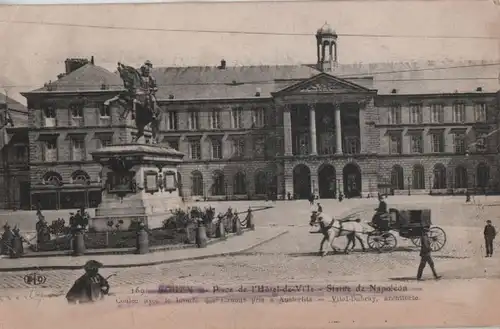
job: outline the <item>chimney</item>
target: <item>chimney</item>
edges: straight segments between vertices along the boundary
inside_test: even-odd
[[[220,63],[219,69],[226,69],[226,62],[223,58]]]
[[[89,64],[89,60],[84,58],[67,58],[65,61],[65,66],[66,72],[64,73],[68,74],[82,67],[87,64]]]
[[[94,56],[91,56],[90,62],[93,66],[94,64]]]

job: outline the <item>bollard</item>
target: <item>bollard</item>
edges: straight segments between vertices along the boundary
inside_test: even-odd
[[[246,228],[251,230],[255,230],[255,225],[253,223],[253,215],[252,210],[253,209],[249,208],[247,213],[246,220]]]
[[[75,256],[79,256],[84,255],[85,251],[85,247],[84,234],[80,227],[78,225],[76,232],[74,233],[73,240],[73,255]]]
[[[222,240],[226,240],[227,239],[226,235],[226,231],[224,226],[224,222],[221,220],[219,220],[217,224],[216,237]]]
[[[144,223],[141,222],[139,225],[136,238],[136,254],[145,254],[149,253],[149,245],[148,232],[146,231]]]
[[[196,232],[196,244],[198,248],[203,248],[207,247],[208,238],[207,237],[206,232],[206,228],[201,221],[200,223],[199,221],[198,226]]]
[[[195,243],[196,239],[196,234],[197,228],[196,230],[196,225],[192,223],[189,223],[186,228],[186,237],[184,243],[189,244]]]
[[[233,233],[236,233],[236,235],[242,235],[243,233],[243,232],[242,228],[241,223],[237,214],[233,217]]]
[[[10,254],[10,258],[19,258],[21,257],[23,253],[23,249],[22,240],[20,236],[16,236],[16,235],[12,238],[11,243]]]

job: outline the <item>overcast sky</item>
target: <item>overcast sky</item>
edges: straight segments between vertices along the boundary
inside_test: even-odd
[[[500,37],[500,7],[491,1],[401,1],[262,3],[153,4],[26,6],[0,6],[0,85],[9,87],[9,95],[24,103],[24,98],[17,93],[38,88],[49,80],[54,80],[64,69],[64,60],[68,57],[95,57],[95,63],[114,71],[117,60],[136,66],[148,58],[156,66],[217,65],[223,57],[230,65],[315,63],[316,55],[314,32],[327,21],[340,34],[429,35]],[[452,59],[456,60],[483,59],[500,61],[500,40],[488,39],[449,39],[395,38],[339,36],[339,59],[340,63]],[[161,29],[221,30],[290,33],[310,33],[310,36],[282,36],[155,31],[139,31],[132,28]],[[80,25],[130,27],[130,30],[64,26],[58,24],[69,24]],[[26,24],[14,22],[45,22],[46,24]]]

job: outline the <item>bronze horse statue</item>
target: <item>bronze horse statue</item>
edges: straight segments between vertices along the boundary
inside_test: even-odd
[[[125,91],[110,99],[104,102],[104,106],[110,106],[112,103],[117,102],[124,107],[124,111],[121,116],[122,119],[127,117],[130,112],[132,113],[132,118],[135,122],[138,130],[137,135],[134,142],[137,142],[140,137],[144,136],[145,127],[150,124],[152,132],[152,142],[157,143],[159,124],[161,120],[161,111],[156,102],[155,94],[156,90],[144,85],[143,78],[138,70],[130,66],[123,65],[122,63],[118,63],[118,71],[124,83]]]

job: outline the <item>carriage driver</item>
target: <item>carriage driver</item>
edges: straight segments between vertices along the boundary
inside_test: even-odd
[[[373,218],[373,223],[377,226],[382,226],[384,223],[384,218],[387,213],[387,205],[385,201],[384,200],[383,195],[379,194],[378,193],[378,197],[379,203],[378,208],[375,209],[376,212]]]

